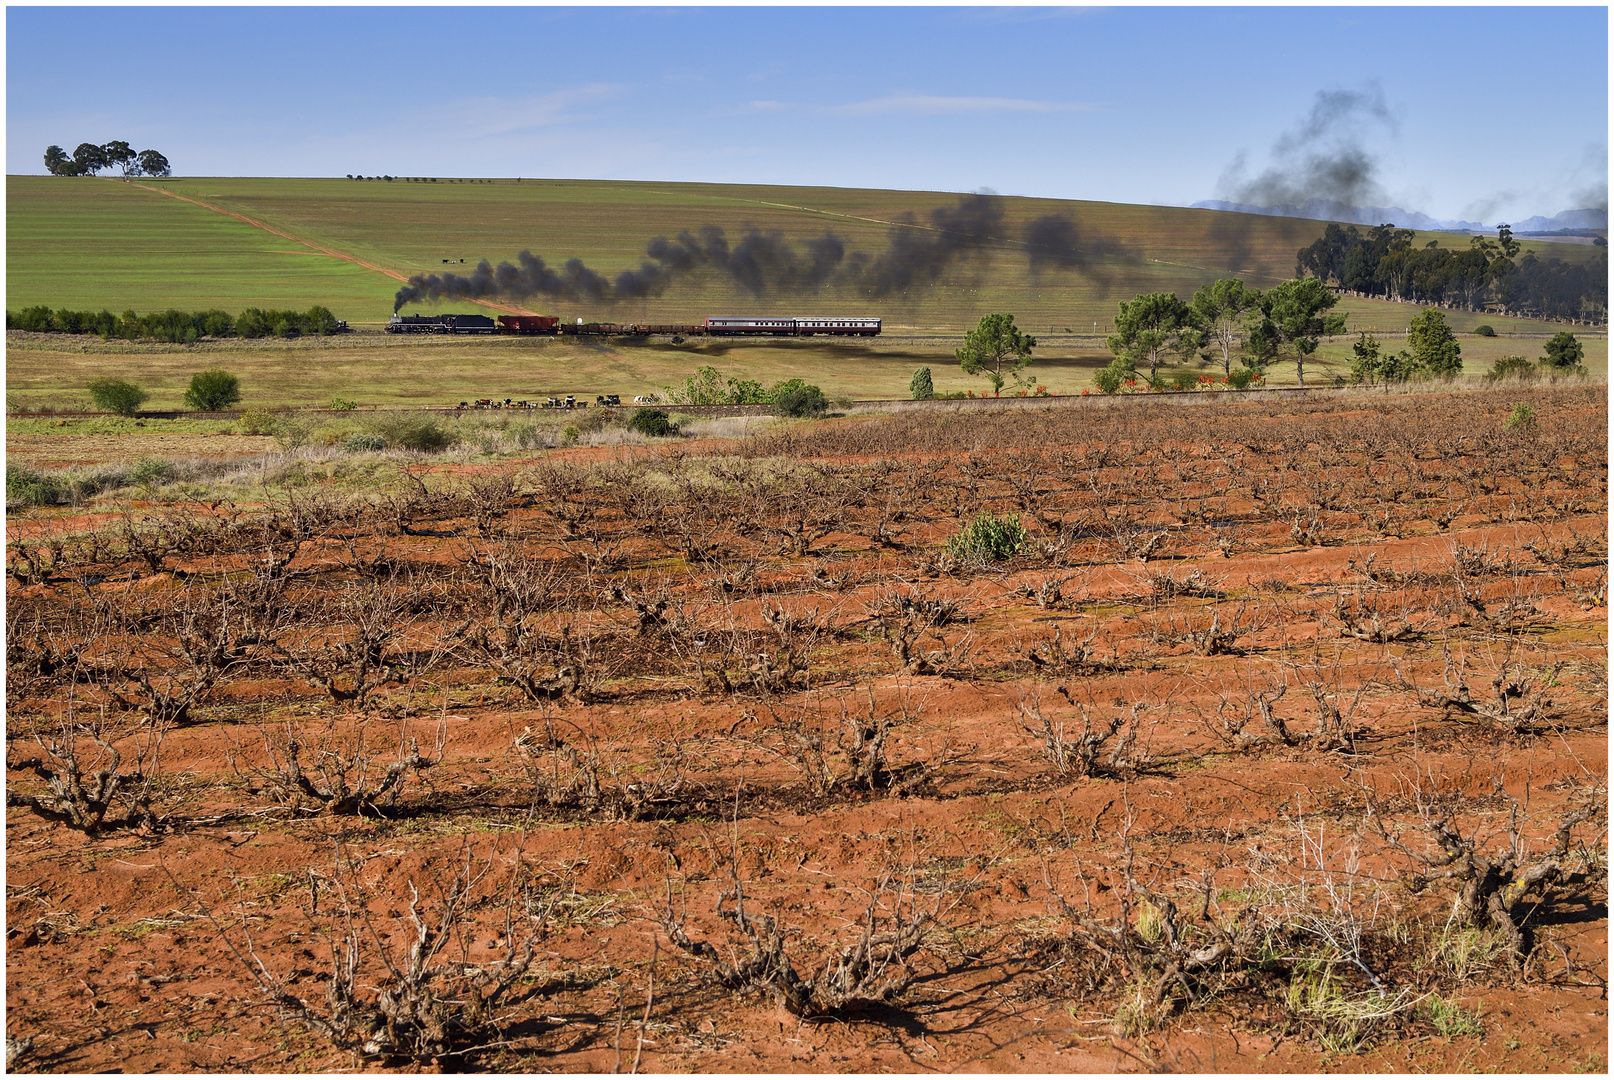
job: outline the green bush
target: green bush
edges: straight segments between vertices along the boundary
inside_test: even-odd
[[[1125,361],[1118,358],[1107,366],[1098,370],[1094,377],[1095,387],[1105,394],[1113,394],[1119,392],[1126,379],[1134,377],[1134,369]]]
[[[378,434],[367,432],[358,432],[350,435],[342,442],[341,447],[344,452],[350,453],[373,452],[381,451],[386,449],[386,440]]]
[[[422,414],[394,412],[377,414],[366,426],[370,432],[381,437],[387,445],[422,452],[434,452],[444,449],[455,441],[453,434],[443,427],[437,417]]]
[[[579,428],[573,424],[569,424],[562,428],[561,437],[562,444],[567,446],[574,445],[579,441],[580,435]]]
[[[1171,376],[1169,384],[1170,389],[1181,392],[1193,390],[1197,384],[1199,377],[1197,373],[1185,368],[1174,371]]]
[[[244,338],[260,338],[274,336],[292,338],[308,334],[327,335],[339,332],[342,325],[328,308],[317,305],[305,312],[248,308],[235,321],[236,332]]]
[[[133,415],[149,395],[136,385],[127,381],[102,376],[89,383],[88,389],[94,403],[103,410],[127,416]]]
[[[69,495],[54,477],[49,477],[25,465],[8,462],[6,468],[6,500],[8,506],[41,506],[54,505],[68,501]]]
[[[1228,386],[1237,390],[1247,389],[1259,374],[1257,370],[1245,367],[1230,370],[1226,377]]]
[[[1481,324],[1475,328],[1473,332],[1478,336],[1487,337],[1496,337],[1497,335],[1493,327],[1488,324]]]
[[[1493,381],[1511,377],[1525,379],[1533,378],[1539,373],[1537,364],[1520,355],[1507,355],[1496,360],[1491,369],[1485,375],[1486,380]]]
[[[157,457],[144,457],[135,462],[128,472],[128,482],[138,485],[152,485],[172,481],[176,475],[176,469],[172,462]]]
[[[275,433],[277,419],[275,414],[263,409],[245,411],[239,419],[239,429],[241,433],[249,435],[271,435]]]
[[[674,404],[699,405],[742,404],[766,404],[773,400],[771,394],[758,381],[733,378],[725,379],[715,367],[707,365],[699,368],[679,387],[664,387],[668,401]]]
[[[1521,402],[1516,403],[1505,422],[1505,429],[1519,431],[1531,428],[1535,422],[1535,412],[1530,405]]]
[[[236,319],[227,312],[217,309],[195,312],[186,312],[174,309],[140,315],[131,309],[118,317],[107,311],[76,311],[64,308],[53,311],[44,305],[24,309],[16,315],[7,312],[7,328],[73,334],[96,334],[104,338],[147,339],[178,343],[193,343],[202,337],[223,338],[237,335]]]
[[[23,309],[14,316],[8,309],[6,316],[6,325],[8,330],[20,330],[34,332],[50,332],[52,328],[52,311],[48,306],[40,305]]]
[[[660,437],[678,434],[678,428],[672,423],[668,413],[663,410],[651,408],[641,408],[634,413],[626,425],[628,429],[652,437]]]
[[[241,397],[238,377],[221,369],[212,369],[194,374],[184,398],[185,404],[191,408],[200,411],[216,411],[225,409],[239,401]]]
[[[912,377],[909,388],[912,400],[926,400],[934,398],[935,393],[931,369],[927,366],[917,369]]]
[[[963,529],[948,541],[946,551],[955,558],[966,561],[998,561],[1013,558],[1028,535],[1016,514],[999,518],[984,509]]]
[[[337,396],[332,398],[328,408],[333,411],[354,411],[357,407],[357,402]]]
[[[1563,331],[1554,335],[1545,345],[1540,365],[1561,371],[1578,369],[1583,365],[1584,349],[1580,342],[1569,331]]]
[[[802,383],[783,390],[774,397],[773,406],[774,414],[782,417],[803,418],[820,416],[829,409],[829,402],[819,387]],[[800,383],[800,379],[791,381]]]

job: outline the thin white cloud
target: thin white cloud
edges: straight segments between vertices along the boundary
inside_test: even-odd
[[[548,93],[517,98],[481,97],[461,98],[432,110],[431,121],[461,137],[504,136],[574,122],[585,117],[587,106],[619,99],[627,93],[627,86],[610,83],[595,83],[566,88]]]
[[[1020,112],[1026,113],[1091,112],[1100,111],[1097,105],[1075,102],[1052,102],[996,97],[961,97],[913,94],[895,94],[885,97],[833,107],[828,111],[850,115],[908,114],[933,115],[959,115]]]

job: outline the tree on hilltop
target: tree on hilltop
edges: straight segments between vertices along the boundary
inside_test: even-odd
[[[110,164],[103,148],[99,145],[85,142],[79,145],[73,153],[73,160],[77,168],[77,174],[93,175]]]
[[[47,171],[53,175],[72,175],[76,169],[75,163],[62,147],[56,145],[51,145],[45,150],[44,161]]]
[[[119,167],[124,178],[138,174],[139,169],[137,152],[132,149],[127,141],[114,140],[104,145],[102,151],[108,165]]]
[[[147,176],[156,177],[167,177],[171,175],[170,165],[166,157],[157,151],[148,149],[141,151],[138,157],[140,172]]]

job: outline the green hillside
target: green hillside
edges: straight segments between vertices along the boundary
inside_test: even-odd
[[[607,277],[638,266],[650,238],[716,225],[734,242],[747,227],[780,234],[798,245],[831,229],[849,249],[875,256],[889,248],[898,229],[925,239],[931,210],[957,205],[960,196],[944,193],[600,181],[447,181],[424,183],[311,179],[189,178],[131,185],[118,180],[10,177],[7,196],[8,305],[124,309],[327,305],[350,321],[381,321],[390,313],[398,280],[228,216],[236,213],[316,245],[396,273],[469,272],[479,259],[510,260],[526,248],[556,267],[574,256]],[[1003,197],[1000,228],[929,286],[873,301],[847,289],[756,299],[707,270],[682,278],[657,299],[613,305],[530,301],[523,306],[574,318],[683,322],[723,312],[879,314],[890,327],[952,332],[971,324],[984,312],[1009,309],[1033,333],[1103,333],[1119,299],[1166,288],[1185,296],[1215,277],[1237,275],[1263,288],[1292,274],[1297,250],[1321,234],[1323,223],[1177,208]],[[1021,233],[1030,221],[1048,214],[1066,214],[1075,227],[1083,265],[1033,273]],[[1405,305],[1350,298],[1341,303],[1355,327],[1404,328],[1411,312]],[[1502,331],[1547,331],[1546,324],[1454,314],[1450,321],[1460,330],[1488,321]],[[1563,259],[1590,258],[1592,248],[1529,241],[1526,246]],[[165,196],[158,188],[214,206],[210,209]],[[1440,236],[1442,247],[1464,246],[1467,238]],[[892,224],[904,213],[916,216],[915,227]]]

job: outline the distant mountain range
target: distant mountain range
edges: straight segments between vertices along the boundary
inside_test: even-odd
[[[1428,231],[1467,232],[1494,232],[1494,225],[1464,220],[1440,220],[1421,213],[1397,207],[1353,206],[1329,199],[1312,199],[1297,205],[1261,206],[1217,200],[1208,200],[1194,203],[1191,208],[1342,222],[1369,226],[1390,223],[1400,227]],[[1580,209],[1561,212],[1551,217],[1535,216],[1510,224],[1514,233],[1548,233],[1563,230],[1606,230],[1608,225],[1607,209]]]
[[[1555,232],[1563,230],[1608,230],[1608,214],[1606,209],[1580,209],[1561,212],[1551,217],[1534,216],[1512,224],[1512,230],[1516,233],[1545,232]]]

